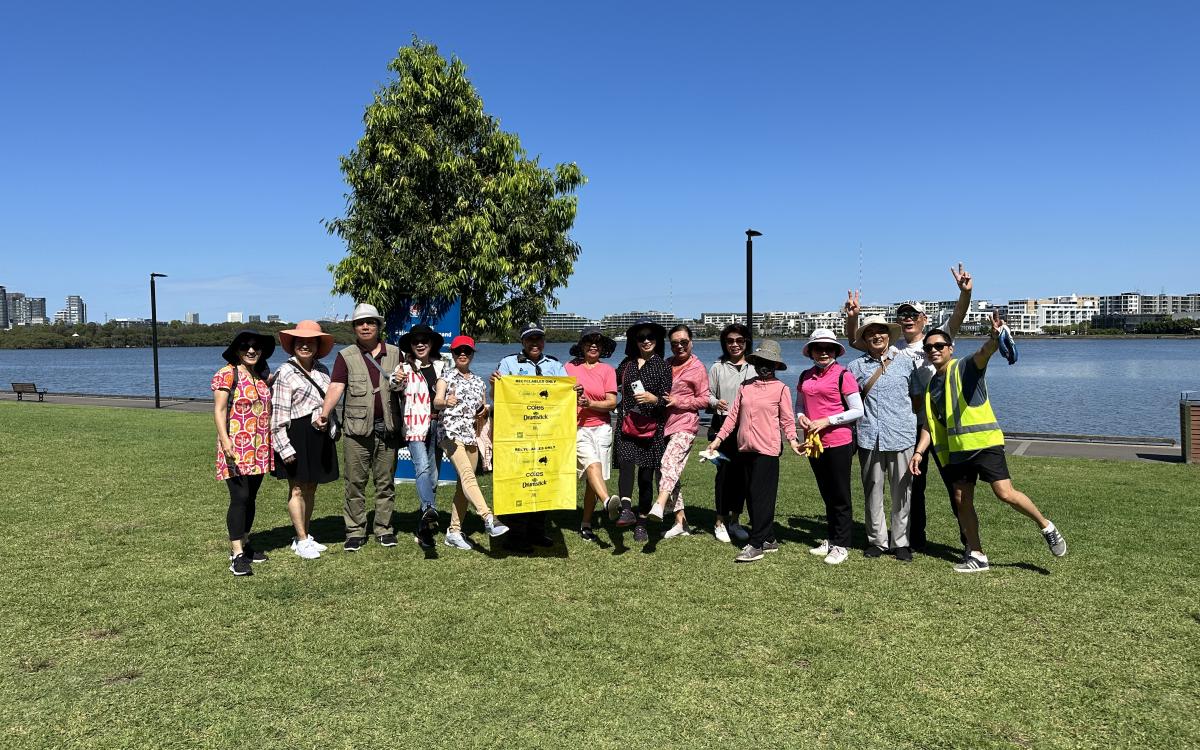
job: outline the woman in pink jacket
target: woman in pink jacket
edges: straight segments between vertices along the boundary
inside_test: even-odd
[[[707,370],[697,357],[692,355],[692,330],[686,325],[677,325],[668,333],[673,355],[668,361],[672,369],[672,388],[667,398],[667,421],[663,432],[668,442],[660,467],[659,495],[648,514],[661,520],[667,511],[674,512],[675,524],[662,535],[666,539],[688,534],[680,479],[700,424],[698,412],[708,406],[710,395]]]
[[[741,385],[730,409],[728,417],[707,449],[710,456],[737,428],[737,449],[747,477],[751,531],[749,541],[735,559],[736,563],[760,560],[765,553],[779,551],[774,532],[774,521],[779,475],[779,457],[782,452],[782,437],[787,439],[793,452],[799,456],[803,452],[798,441],[790,389],[775,377],[777,371],[786,369],[779,344],[771,340],[764,340],[746,360],[755,368],[756,376]]]

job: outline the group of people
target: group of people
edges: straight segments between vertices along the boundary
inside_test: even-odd
[[[482,519],[485,532],[516,553],[551,545],[544,511],[496,518],[475,479],[483,447],[490,443],[489,383],[508,375],[575,377],[578,474],[585,486],[580,537],[596,543],[597,510],[639,542],[649,542],[651,525],[662,524],[662,539],[689,535],[682,476],[701,427],[700,412],[712,414],[704,458],[714,463],[715,538],[739,546],[735,561],[749,564],[779,550],[774,521],[783,446],[808,459],[825,507],[827,537],[810,550],[832,566],[848,559],[852,526],[851,477],[853,458],[858,455],[865,504],[866,558],[891,554],[905,562],[926,545],[925,479],[932,453],[960,527],[964,555],[954,570],[966,573],[988,570],[973,503],[976,480],[988,481],[997,497],[1035,521],[1055,557],[1067,553],[1063,535],[1010,480],[1004,455],[1004,438],[988,400],[985,373],[1004,322],[994,315],[991,335],[973,356],[954,357],[954,338],[969,306],[973,280],[961,265],[952,271],[961,295],[948,326],[926,331],[926,314],[919,302],[900,306],[895,323],[875,315],[860,321],[858,294],[848,294],[845,336],[863,354],[844,367],[836,361],[847,352],[832,330],[815,330],[802,350],[813,365],[799,373],[795,396],[778,374],[787,370],[778,342],[767,339],[754,346],[747,326],[735,322],[720,331],[721,357],[707,369],[693,353],[693,331],[685,324],[669,329],[644,319],[627,330],[623,356],[616,368],[604,361],[616,354],[618,343],[596,327],[584,328],[566,364],[545,353],[545,330],[530,322],[520,334],[521,351],[503,358],[487,380],[471,371],[476,349],[473,339],[458,335],[442,357],[443,337],[425,325],[414,326],[392,347],[382,340],[383,319],[372,305],[359,304],[352,315],[356,343],[338,351],[331,372],[319,361],[333,350],[333,338],[311,320],[278,334],[289,359],[273,374],[265,366],[275,347],[274,338],[250,330],[237,333],[212,381],[218,438],[217,477],[229,486],[230,571],[245,576],[267,556],[248,545],[257,494],[266,473],[288,481],[294,554],[310,560],[326,550],[309,532],[316,487],[339,479],[335,442],[343,438],[345,552],[360,550],[367,542],[366,486],[374,482],[375,510],[371,533],[383,547],[395,546],[393,481],[398,451],[407,450],[412,459],[420,511],[413,538],[425,549],[434,547],[440,520],[436,502],[439,463],[449,457],[459,476],[444,545],[465,550],[473,546],[461,528],[469,503]],[[618,468],[617,492],[609,489],[613,465]]]

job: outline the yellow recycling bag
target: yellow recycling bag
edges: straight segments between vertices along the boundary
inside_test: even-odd
[[[575,377],[504,376],[495,382],[493,458],[493,511],[499,515],[559,509],[574,509],[576,505],[576,406]]]

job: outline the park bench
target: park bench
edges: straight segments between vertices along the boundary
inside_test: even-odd
[[[19,383],[14,381],[11,385],[13,392],[17,394],[17,400],[23,400],[24,394],[37,394],[39,402],[44,401],[44,397],[48,391],[44,390],[38,390],[35,384],[30,382]]]

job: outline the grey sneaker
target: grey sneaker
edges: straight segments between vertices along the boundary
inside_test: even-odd
[[[764,542],[762,549],[764,553],[774,553],[779,551],[779,546],[778,542],[774,540]]]
[[[619,496],[615,495],[610,495],[604,502],[604,507],[610,521],[616,521],[621,511],[621,500]]]
[[[764,555],[763,549],[747,544],[735,558],[735,562],[751,562],[761,560]]]
[[[492,515],[485,520],[484,525],[486,533],[491,537],[498,537],[504,535],[509,531],[509,527],[501,523]]]
[[[473,549],[471,545],[463,536],[460,532],[448,532],[444,538],[444,545],[463,550],[468,550]]]
[[[989,570],[990,566],[988,561],[980,559],[973,555],[968,555],[965,560],[954,566],[954,571],[958,573],[972,573],[983,572]]]
[[[1048,545],[1052,554],[1056,557],[1061,557],[1067,555],[1067,544],[1061,532],[1051,523],[1050,527],[1042,530],[1042,534]]]

